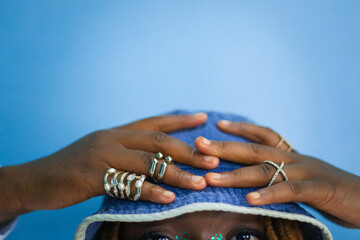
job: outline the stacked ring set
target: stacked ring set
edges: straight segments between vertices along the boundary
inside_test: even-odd
[[[116,170],[115,168],[109,168],[104,177],[104,188],[107,194],[112,197],[116,197],[122,199],[126,199],[136,201],[140,199],[143,185],[146,177],[145,175],[136,175],[135,173],[131,173],[123,171]],[[151,161],[149,171],[149,175],[151,179],[155,182],[161,182],[165,173],[167,166],[173,163],[172,157],[168,156],[164,159],[163,155],[160,151]],[[131,197],[131,192],[132,184],[134,180],[136,180],[134,185],[136,189],[136,193]],[[161,160],[160,168],[157,172],[157,165]]]
[[[107,172],[104,177],[104,188],[107,194],[113,197],[117,197],[121,199],[125,199],[126,198],[130,200],[137,201],[141,196],[141,192],[143,184],[145,179],[145,175],[138,176],[133,173],[131,173],[131,174],[127,172],[119,171],[113,168],[109,168]],[[136,179],[135,185],[136,189],[136,193],[134,196],[130,196],[131,194],[131,189],[132,181],[134,180]],[[112,175],[112,177],[109,184],[108,180],[109,176],[111,177]],[[120,180],[117,179],[120,174]]]

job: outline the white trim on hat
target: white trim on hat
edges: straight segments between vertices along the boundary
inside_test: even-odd
[[[118,222],[143,222],[163,220],[171,218],[188,213],[203,211],[222,211],[246,214],[258,215],[291,220],[295,220],[313,225],[321,230],[324,240],[333,240],[332,236],[329,230],[326,226],[316,219],[305,215],[278,211],[254,207],[235,206],[230,204],[209,202],[203,202],[199,203],[194,203],[166,211],[146,214],[95,214],[84,219],[77,229],[74,238],[76,240],[84,240],[87,228],[91,223],[99,221]]]

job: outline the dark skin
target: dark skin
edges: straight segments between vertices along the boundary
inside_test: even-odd
[[[97,196],[106,194],[103,183],[104,174],[111,167],[124,171],[147,175],[151,160],[158,151],[172,156],[174,161],[198,168],[213,169],[218,165],[220,158],[250,166],[233,171],[219,174],[209,173],[204,176],[196,176],[181,170],[173,164],[168,166],[162,182],[166,184],[188,189],[197,190],[204,189],[207,185],[222,187],[265,187],[247,195],[248,203],[255,205],[284,202],[303,202],[318,210],[335,222],[344,226],[360,228],[360,178],[318,159],[293,152],[286,152],[288,146],[281,145],[278,149],[274,148],[280,140],[279,135],[270,129],[247,123],[219,121],[218,128],[222,131],[249,139],[255,143],[225,142],[210,141],[200,137],[195,140],[196,149],[183,142],[168,135],[166,133],[194,127],[203,124],[207,119],[206,113],[191,115],[162,116],[141,120],[122,126],[92,133],[54,154],[35,161],[15,166],[0,168],[0,224],[25,213],[42,209],[58,209],[67,207]],[[168,205],[176,199],[174,194],[146,180],[142,188],[142,200]],[[285,162],[284,171],[288,174],[289,181],[283,181],[281,177],[277,178],[274,185],[267,187],[266,186],[276,170],[263,161],[270,160],[278,164]]]
[[[276,169],[270,165],[263,163],[266,160],[270,160],[280,165],[282,160],[285,164],[284,169],[290,181],[285,181],[279,176],[276,180],[274,185],[263,188],[247,195],[247,200],[250,204],[257,205],[261,205],[274,203],[295,202],[302,202],[316,209],[329,219],[343,226],[351,228],[360,228],[360,177],[344,171],[318,159],[304,155],[299,154],[294,151],[287,152],[288,146],[284,144],[279,146],[279,148],[274,148],[280,140],[280,136],[271,129],[247,123],[239,122],[220,121],[217,126],[221,131],[240,136],[255,142],[253,143],[244,143],[227,141],[223,142],[211,141],[202,137],[197,138],[195,142],[196,148],[202,153],[219,157],[230,161],[248,165],[250,166],[242,168],[229,172],[224,172],[220,174],[212,173],[208,173],[205,177],[208,185],[220,187],[263,187],[267,185],[274,174]]]
[[[97,196],[106,194],[103,182],[104,175],[109,168],[114,168],[138,174],[144,174],[148,175],[148,171],[151,159],[155,157],[155,153],[160,152],[174,157],[179,162],[200,168],[209,169],[215,168],[219,162],[219,158],[212,156],[206,156],[187,144],[166,134],[166,132],[178,131],[182,129],[195,127],[207,121],[207,114],[200,113],[198,114],[154,117],[138,121],[122,126],[95,132],[84,137],[54,154],[38,160],[15,166],[0,168],[0,224],[28,212],[44,209],[58,209],[67,207]],[[187,189],[200,190],[206,187],[204,176],[197,176],[181,170],[173,164],[168,166],[163,182],[167,184]],[[141,200],[165,204],[171,203],[175,198],[174,194],[155,184],[145,181],[142,190]]]
[[[134,239],[143,240],[148,240],[157,239],[156,237],[150,238],[141,238],[150,232],[156,232],[158,238],[166,237],[170,240],[175,240],[177,235],[181,239],[185,238],[188,239],[208,240],[216,234],[221,234],[225,239],[232,240],[243,239],[239,237],[248,235],[252,235],[251,240],[257,240],[262,238],[256,236],[255,234],[260,233],[264,236],[264,226],[261,217],[253,215],[248,215],[224,212],[199,212],[187,214],[170,219],[160,221],[136,223],[123,223],[119,224],[119,236],[113,239],[134,240]],[[254,232],[254,234],[249,233]]]

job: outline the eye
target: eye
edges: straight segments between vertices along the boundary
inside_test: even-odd
[[[263,240],[265,239],[262,233],[259,231],[255,229],[243,229],[239,231],[237,231],[234,235],[233,233],[232,237],[228,239],[230,240]]]
[[[234,240],[236,239],[237,240],[260,240],[260,238],[258,238],[258,237],[251,234],[237,234],[239,235],[235,236]],[[234,238],[230,239],[233,240],[233,239]]]
[[[169,238],[164,236],[152,236],[154,237],[149,237],[145,239],[147,240],[173,240]]]
[[[159,232],[150,232],[148,233],[147,233],[141,237],[140,238],[139,240],[172,240],[172,238],[165,236],[166,235]]]

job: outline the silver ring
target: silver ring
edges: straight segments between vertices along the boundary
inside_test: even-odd
[[[286,180],[284,181],[288,181],[288,179],[284,170],[282,169],[284,165],[284,162],[281,162],[280,166],[273,162],[268,160],[267,160],[263,162],[266,163],[267,163],[271,165],[277,169],[277,170],[274,174],[268,185],[268,187],[271,186],[279,174],[280,173],[282,174],[284,179]]]
[[[110,183],[114,193],[116,197],[120,197],[118,195],[118,191],[117,187],[118,183],[117,177],[121,172],[122,171],[118,171],[114,174],[113,178],[112,178]]]
[[[173,163],[173,160],[171,156],[168,156],[165,158],[165,162],[162,162],[160,168],[158,175],[156,180],[159,182],[161,182],[165,173],[167,166]]]
[[[293,152],[292,151],[296,152],[296,151],[292,144],[290,143],[279,134],[278,134],[280,138],[280,141],[276,144],[275,148],[279,148],[283,143],[287,145],[288,147],[289,148],[285,151],[289,152]]]
[[[158,152],[155,157],[160,160],[163,158],[163,154],[160,152]]]
[[[149,177],[154,180],[155,180],[154,177],[155,172],[158,161],[156,158],[153,158],[151,161],[151,163],[149,169]]]
[[[120,192],[120,199],[124,199],[125,198],[124,193],[125,187],[126,189],[124,182],[124,180],[126,176],[128,173],[129,172],[124,172],[121,176],[120,180],[117,187],[118,187],[118,188]]]
[[[166,162],[162,162],[160,168],[159,172],[156,179],[156,182],[161,182],[163,177],[165,173],[166,167],[167,169],[167,164]]]
[[[173,160],[171,156],[167,156],[165,159],[165,161],[161,163],[160,169],[156,177],[155,175],[154,177],[157,165],[160,160],[163,160],[163,154],[160,152],[158,152],[155,157],[155,158],[152,159],[151,162],[149,169],[149,177],[155,182],[161,182],[166,170],[167,166],[173,163]]]
[[[131,182],[132,181],[135,179],[136,175],[133,173],[127,176],[127,183],[125,191],[126,197],[130,200],[134,200],[130,197],[131,189],[130,190]]]
[[[111,184],[108,183],[107,179],[110,173],[111,174],[112,174],[116,172],[117,170],[113,168],[109,168],[111,169],[108,169],[104,177],[104,188],[107,194],[111,196],[111,197],[115,197],[111,192]]]
[[[173,162],[173,160],[171,156],[167,156],[165,159],[165,162],[168,164],[172,164]]]
[[[136,176],[137,180],[138,179],[135,183],[136,191],[136,193],[133,198],[133,201],[135,201],[139,200],[141,196],[142,188],[144,181],[146,177],[145,175],[140,175],[142,176]]]

